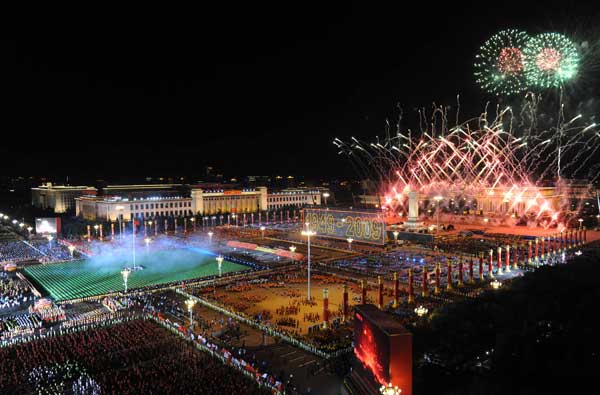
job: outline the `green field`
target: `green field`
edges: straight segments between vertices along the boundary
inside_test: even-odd
[[[63,301],[124,290],[123,280],[120,272],[124,266],[131,266],[132,259],[131,255],[104,255],[89,259],[64,263],[29,266],[24,269],[26,275],[43,287],[55,301]],[[218,274],[218,269],[215,256],[199,249],[190,248],[166,250],[139,254],[136,258],[136,265],[144,265],[145,269],[131,272],[128,281],[128,290],[141,287],[210,276]],[[234,272],[250,269],[246,266],[223,260],[222,267],[222,273]]]

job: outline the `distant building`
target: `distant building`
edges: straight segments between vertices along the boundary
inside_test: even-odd
[[[152,218],[163,216],[211,215],[237,213],[255,213],[265,211],[271,211],[292,206],[299,207],[320,205],[323,190],[318,188],[303,188],[289,189],[268,193],[266,187],[233,189],[219,188],[223,185],[206,183],[201,185],[192,185],[183,187],[179,185],[170,186],[164,185],[160,188],[151,188],[156,185],[140,186],[113,186],[104,189],[104,196],[82,196],[76,199],[76,214],[88,220],[109,220],[114,221],[118,219],[130,220],[134,218]],[[206,188],[212,186],[218,188]]]
[[[53,209],[56,214],[64,213],[75,208],[75,199],[87,195],[96,195],[98,189],[88,186],[62,186],[54,185],[51,183],[47,183],[31,189],[32,195],[32,206],[43,209]]]
[[[321,188],[288,188],[275,192],[269,193],[267,199],[267,204],[268,210],[272,210],[290,206],[301,207],[309,205],[321,205],[322,197],[323,192],[324,194],[328,190]]]

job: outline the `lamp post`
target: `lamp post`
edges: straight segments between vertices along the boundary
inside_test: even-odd
[[[414,309],[415,313],[420,317],[421,317],[428,313],[428,309],[421,305],[420,306]]]
[[[193,229],[194,233],[196,230],[196,226],[195,217],[191,217],[193,218],[190,218],[191,223],[192,222]]]
[[[147,237],[144,240],[146,247],[146,252],[148,252],[149,248],[149,243],[150,245],[151,239]]]
[[[209,238],[209,243],[212,243],[212,239],[213,233],[214,232],[210,231],[207,233]]]
[[[323,196],[325,203],[326,208],[327,206],[327,200],[330,195],[328,192],[326,192],[321,195]]]
[[[351,238],[347,238],[347,240],[350,252],[352,250],[351,248],[352,242],[355,240]]]
[[[18,221],[15,219],[14,219],[11,221],[13,225],[16,225]]]
[[[579,225],[579,230],[583,229],[582,228],[582,224],[584,220],[581,218],[578,219]]]
[[[399,233],[398,231],[393,231],[392,233],[394,237],[395,243],[397,246],[398,242],[398,238],[397,240]]]
[[[293,245],[289,247],[290,252],[292,253],[292,263],[294,263],[295,259],[294,261],[294,257],[293,253],[294,254],[296,250],[296,246]]]
[[[129,276],[131,272],[130,269],[126,268],[121,271],[121,273],[124,283],[124,292],[127,293],[128,279]]]
[[[224,259],[220,254],[216,259],[217,260],[219,276],[223,275],[222,274],[222,263]]]
[[[188,309],[190,317],[190,327],[193,327],[193,321],[192,316],[193,312],[193,308],[196,303],[196,301],[190,298],[191,299],[186,300],[185,303]]]
[[[491,287],[496,290],[500,288],[501,286],[502,288],[502,283],[497,280],[495,280],[490,283]]]
[[[306,230],[302,231],[301,233],[302,235],[307,237],[307,249],[308,279],[307,298],[310,303],[311,298],[310,291],[310,273],[311,275],[310,269],[311,265],[310,258],[310,237],[315,235],[317,233],[315,232],[310,230],[309,228],[309,224],[310,223],[306,222]]]
[[[98,233],[99,225],[97,224],[93,226],[93,227],[95,231],[95,235],[97,239],[98,237]]]
[[[69,244],[68,249],[70,252],[71,257],[72,259],[74,255],[75,247],[73,245],[70,245]]]
[[[440,201],[443,200],[443,197],[438,195],[439,196],[435,196],[434,199],[437,203],[436,215],[437,217],[436,234],[440,233],[439,232],[439,215],[440,205]]]
[[[52,245],[53,236],[49,235],[47,237],[49,244],[49,246],[51,249]]]
[[[259,230],[260,229],[261,231],[262,237],[264,240],[264,232],[266,228],[264,227],[266,226],[260,226]]]
[[[402,391],[402,390],[397,387],[399,386],[392,386],[392,383],[388,383],[388,385],[387,386],[383,385],[380,387],[380,394],[383,395],[400,395]]]

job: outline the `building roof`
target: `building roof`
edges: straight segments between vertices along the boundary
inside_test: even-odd
[[[355,305],[355,311],[366,318],[388,336],[393,336],[410,334],[410,332],[397,320],[390,314],[381,310],[372,304],[362,304],[358,305]]]

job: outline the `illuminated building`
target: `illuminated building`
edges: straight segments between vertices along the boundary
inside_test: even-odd
[[[96,195],[98,189],[88,186],[63,186],[54,185],[51,183],[47,183],[31,189],[32,195],[32,206],[43,209],[52,209],[56,213],[64,213],[69,210],[75,208],[75,199],[85,195]]]

